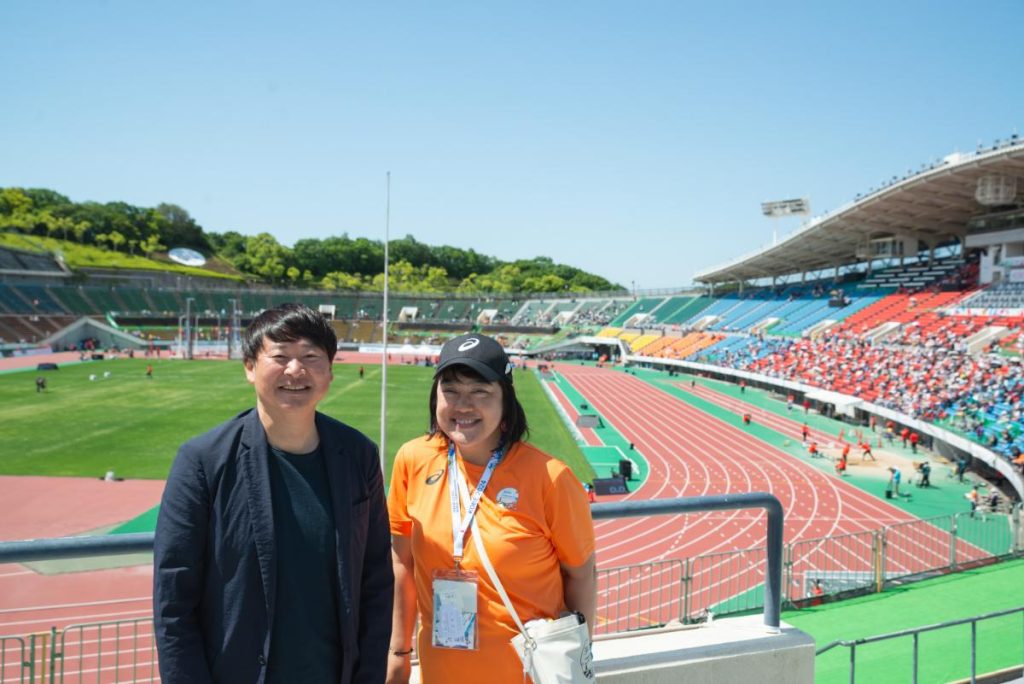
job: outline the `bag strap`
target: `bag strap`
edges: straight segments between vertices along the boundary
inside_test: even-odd
[[[481,561],[486,571],[510,614],[527,643],[532,643],[532,639],[527,632],[526,628],[520,619],[491,562],[485,548],[474,516],[471,524],[472,536]],[[468,488],[461,470],[456,469],[457,473],[460,496],[464,499],[468,497]]]

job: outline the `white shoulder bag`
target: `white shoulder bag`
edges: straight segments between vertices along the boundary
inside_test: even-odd
[[[520,632],[511,641],[523,664],[524,674],[529,676],[534,684],[589,684],[595,682],[591,641],[586,623],[580,613],[572,613],[556,619],[533,619],[524,624],[519,617],[496,572],[484,547],[474,515],[471,526],[473,539],[482,563]],[[468,498],[468,489],[461,471],[459,471],[459,488],[462,499]]]

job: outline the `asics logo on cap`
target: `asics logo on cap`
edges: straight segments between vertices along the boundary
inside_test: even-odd
[[[458,346],[457,351],[464,352],[474,348],[480,344],[480,338],[470,338]]]

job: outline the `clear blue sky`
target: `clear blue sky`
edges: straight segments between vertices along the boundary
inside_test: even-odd
[[[983,2],[478,2],[177,2],[6,0],[0,4],[0,124],[0,186],[48,187],[78,200],[179,203],[208,231],[270,232],[283,242],[339,234],[383,238],[386,171],[392,172],[391,236],[470,248],[508,260],[543,255],[643,289],[686,285],[696,271],[732,259],[770,241],[771,225],[759,213],[762,200],[809,196],[816,214],[831,210],[884,179],[952,152],[1024,131],[1023,2],[1013,0]]]

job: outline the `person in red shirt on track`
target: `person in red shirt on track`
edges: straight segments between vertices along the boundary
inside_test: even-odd
[[[873,455],[870,444],[870,443],[866,441],[859,445],[862,450],[862,462],[866,461],[869,457],[871,461],[876,461],[876,459]]]
[[[840,477],[844,476],[847,468],[847,456],[845,451],[839,458],[836,462],[835,467],[836,472]],[[848,450],[848,444],[847,446],[847,452]]]

